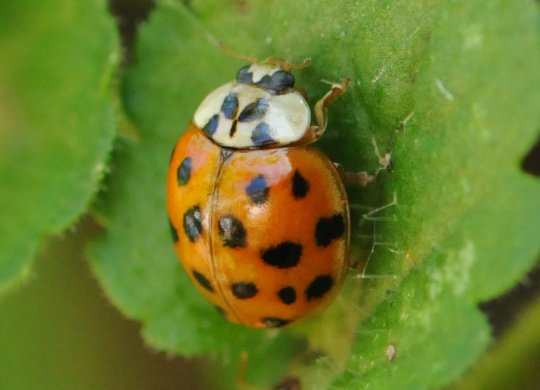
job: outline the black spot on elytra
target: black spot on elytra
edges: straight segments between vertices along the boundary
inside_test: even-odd
[[[219,114],[216,114],[212,116],[204,127],[203,129],[205,133],[209,136],[213,135],[217,129],[219,122]]]
[[[266,327],[271,328],[276,328],[284,326],[291,322],[291,320],[288,320],[275,317],[266,317],[262,319],[262,321]]]
[[[333,284],[333,278],[329,275],[319,275],[312,281],[308,287],[305,292],[306,299],[309,301],[313,299],[319,298],[326,294],[331,288]]]
[[[234,296],[239,299],[248,299],[253,297],[259,292],[255,284],[250,282],[236,282],[231,285],[231,290]]]
[[[249,104],[243,109],[238,117],[238,121],[243,122],[250,122],[256,120],[262,119],[262,118],[266,113],[270,104],[263,98],[260,98],[255,101]]]
[[[305,178],[300,174],[298,170],[296,170],[293,176],[292,181],[292,191],[294,198],[298,199],[301,198],[305,197],[309,190],[309,184]]]
[[[224,100],[221,107],[221,110],[226,118],[229,119],[233,119],[236,117],[238,110],[238,99],[236,94],[232,93],[228,95],[227,95]]]
[[[268,124],[264,122],[262,122],[257,125],[253,131],[251,136],[251,140],[254,145],[261,145],[273,143],[276,141],[271,137],[270,128]]]
[[[210,292],[214,292],[214,289],[211,284],[209,280],[201,273],[195,270],[192,270],[192,274],[197,282],[205,289]]]
[[[174,243],[175,243],[179,241],[179,238],[178,233],[176,229],[172,223],[170,219],[168,220],[171,236]]]
[[[317,223],[315,231],[315,236],[317,245],[325,247],[329,245],[331,241],[340,237],[344,234],[345,228],[344,220],[342,214],[337,214],[330,217],[321,217]]]
[[[243,225],[240,220],[235,217],[231,215],[224,215],[219,220],[219,224],[218,228],[221,239],[222,239],[223,245],[231,248],[244,247],[246,246],[246,231]]]
[[[197,205],[192,207],[186,211],[183,217],[183,223],[184,231],[186,235],[191,242],[195,242],[200,236],[202,232],[202,217],[199,206]]]
[[[297,265],[300,259],[302,252],[302,245],[295,243],[286,241],[276,246],[267,248],[262,252],[261,256],[264,261],[268,264],[278,268],[288,268],[293,267]]]
[[[179,186],[183,186],[187,184],[191,176],[192,168],[192,161],[190,157],[186,157],[180,164],[177,169],[177,182]]]
[[[290,73],[282,70],[278,70],[271,75],[266,75],[254,84],[258,86],[272,91],[278,94],[282,93],[294,87],[295,81],[294,76]]]
[[[269,190],[265,177],[263,175],[259,175],[250,182],[246,188],[246,192],[247,194],[255,204],[260,204],[264,203],[267,199]]]
[[[296,300],[296,292],[294,288],[290,286],[288,286],[279,290],[277,294],[282,302],[288,305],[293,304]]]

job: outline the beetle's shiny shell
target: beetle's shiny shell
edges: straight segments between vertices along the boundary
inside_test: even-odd
[[[176,251],[187,273],[205,297],[210,301],[231,321],[254,327],[279,327],[306,316],[327,304],[342,283],[348,263],[349,233],[349,212],[346,194],[338,172],[325,155],[308,147],[286,147],[256,150],[233,150],[220,147],[207,138],[201,130],[192,124],[178,142],[171,158],[168,176],[167,205]]]

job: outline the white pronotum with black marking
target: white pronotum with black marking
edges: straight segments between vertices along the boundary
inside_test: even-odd
[[[304,97],[294,89],[295,81],[293,75],[277,66],[262,64],[253,64],[242,68],[237,72],[236,80],[228,83],[211,92],[203,101],[195,112],[194,119],[195,125],[203,130],[212,140],[221,146],[240,149],[245,148],[254,148],[264,146],[281,146],[288,145],[302,139],[310,126],[311,118],[310,109]]]

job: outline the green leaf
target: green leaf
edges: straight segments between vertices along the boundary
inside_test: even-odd
[[[540,184],[519,171],[520,161],[537,135],[540,77],[536,69],[540,59],[535,3],[524,1],[509,2],[423,1],[394,2],[380,1],[261,1],[228,3],[200,0],[187,7],[172,1],[162,1],[140,33],[136,65],[127,71],[122,85],[126,112],[140,130],[138,142],[125,142],[117,157],[99,213],[105,216],[107,232],[92,248],[93,267],[106,292],[125,314],[142,322],[145,339],[155,347],[186,354],[213,352],[236,363],[241,350],[251,351],[248,379],[261,383],[276,383],[291,359],[297,358],[291,369],[308,389],[326,388],[338,373],[334,388],[427,388],[447,385],[472,365],[489,344],[489,326],[475,304],[499,294],[516,283],[531,266],[540,248],[535,232],[539,231]],[[330,108],[330,128],[317,146],[349,170],[378,170],[372,139],[382,151],[391,151],[394,170],[366,189],[349,191],[353,210],[374,209],[366,219],[358,211],[353,214],[353,252],[356,257],[369,253],[368,273],[378,276],[361,281],[353,272],[337,301],[322,315],[285,331],[267,332],[247,329],[224,322],[194,289],[174,258],[165,216],[164,183],[170,151],[192,117],[193,111],[208,92],[231,79],[242,62],[224,55],[212,43],[219,38],[236,51],[261,58],[279,55],[297,63],[310,56],[314,64],[297,75],[297,82],[318,99],[329,87],[320,80],[354,79],[348,93]],[[360,236],[366,232],[372,235],[372,243]],[[306,337],[310,349],[306,352],[301,337]],[[397,351],[391,360],[389,346]]]
[[[450,259],[440,255],[436,258],[432,258],[424,266],[414,270],[400,285],[397,293],[391,295],[378,307],[369,320],[363,323],[352,349],[346,372],[334,384],[332,388],[341,389],[364,388],[370,385],[377,389],[394,388],[407,389],[430,388],[439,388],[452,380],[477,358],[489,340],[489,329],[484,318],[471,302],[463,297],[464,292],[456,284],[457,277],[461,275],[460,268],[471,260],[470,248],[463,248],[461,252],[449,254]],[[451,260],[455,264],[447,264]]]
[[[115,132],[115,119],[110,88],[110,82],[116,59],[117,46],[116,33],[113,21],[106,13],[106,1],[87,1],[28,0],[4,3],[0,6],[0,201],[1,208],[0,237],[0,292],[28,273],[38,245],[46,234],[59,232],[70,226],[85,211],[104,173],[107,158]]]
[[[430,42],[416,77],[414,114],[396,142],[394,178],[388,184],[388,192],[396,194],[399,205],[395,208],[396,222],[384,232],[396,245],[400,253],[393,258],[382,255],[374,259],[387,274],[389,261],[399,264],[398,269],[414,264],[421,264],[399,286],[362,328],[366,331],[377,329],[377,334],[356,339],[346,373],[335,384],[336,388],[366,387],[371,384],[377,388],[428,388],[444,386],[464,372],[488,345],[489,328],[473,305],[502,293],[517,282],[532,265],[540,248],[538,240],[540,204],[540,183],[520,172],[520,161],[535,138],[538,126],[537,108],[540,101],[540,80],[535,69],[539,59],[537,21],[538,14],[534,4],[526,2],[491,2],[488,6],[474,2],[454,1],[440,7],[431,33]],[[385,361],[380,352],[365,346],[395,343],[398,353],[394,362]],[[413,282],[421,273],[423,281]]]

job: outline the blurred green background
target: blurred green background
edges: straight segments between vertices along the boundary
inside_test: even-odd
[[[199,389],[210,388],[204,384],[200,361],[167,356],[144,345],[139,334],[139,325],[132,321],[127,320],[110,305],[92,276],[82,250],[85,246],[86,240],[97,231],[96,225],[85,219],[70,232],[50,240],[41,248],[31,276],[15,291],[0,299],[0,389]]]
[[[212,388],[205,368],[208,364],[199,359],[184,359],[156,351],[144,344],[140,334],[140,324],[128,320],[109,303],[91,272],[85,255],[88,241],[101,231],[92,218],[85,218],[67,231],[47,238],[38,250],[37,259],[21,284],[0,296],[0,389],[201,389]],[[109,8],[114,15],[125,46],[123,63],[128,63],[132,57],[131,47],[136,27],[150,11],[152,3],[146,0],[112,1]],[[34,1],[25,1],[13,8],[5,2],[0,3],[0,10],[15,26],[27,24],[29,50],[35,44],[32,31],[39,28],[45,36],[48,32],[47,26],[35,26],[26,22],[25,9],[28,14],[40,12]],[[5,96],[0,94],[0,143],[14,140],[9,133],[13,111]],[[9,182],[5,180],[0,183],[0,190],[4,195]],[[12,58],[0,53],[0,61],[9,64]],[[9,206],[3,202],[0,211],[5,212]],[[16,64],[23,70],[25,64]]]

